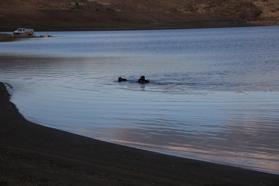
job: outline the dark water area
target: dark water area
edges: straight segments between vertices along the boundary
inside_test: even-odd
[[[81,32],[49,32],[55,37],[24,40],[13,42],[0,43],[0,81],[7,82],[13,86],[12,100],[27,119],[51,127],[106,141],[183,157],[198,159],[279,174],[279,34],[279,27],[251,27],[245,28],[172,30]],[[135,82],[142,74],[152,81],[146,85],[140,85]],[[117,83],[118,76],[125,76],[130,81]]]

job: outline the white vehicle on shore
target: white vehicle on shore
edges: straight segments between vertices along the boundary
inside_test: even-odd
[[[19,36],[33,36],[34,34],[34,29],[23,28],[19,28],[13,32],[14,35]]]

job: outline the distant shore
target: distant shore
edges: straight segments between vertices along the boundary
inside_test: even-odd
[[[16,39],[12,36],[14,35],[8,34],[6,34],[0,33],[0,42],[9,41],[13,41]]]
[[[10,96],[4,84],[0,82],[0,185],[90,185],[118,185],[122,186],[129,185],[141,186],[154,185],[162,186],[179,185],[191,185],[195,186],[206,185],[224,185],[228,186],[232,185],[255,186],[277,186],[279,182],[279,175],[274,175],[238,168],[188,159],[169,156],[108,143],[45,127],[25,120],[14,105],[9,100]]]
[[[162,25],[144,26],[140,26],[128,27],[122,26],[116,27],[118,26],[106,27],[65,27],[67,26],[61,27],[45,27],[39,26],[35,27],[31,26],[27,26],[28,28],[32,28],[36,31],[123,31],[144,30],[162,30],[183,29],[196,29],[217,28],[227,28],[246,27],[267,26],[272,26],[270,25],[264,25],[246,24],[239,22],[233,22],[221,21],[217,23],[219,24],[209,22],[208,24],[199,24],[199,22],[192,22],[194,23],[187,26],[183,25]],[[13,34],[7,33],[17,29],[17,27],[11,26],[0,26],[0,32],[8,32],[6,33],[0,33],[0,42],[14,41],[22,38],[15,37]],[[29,37],[32,38],[41,38],[45,36],[35,36],[33,37]]]
[[[262,26],[271,26],[270,24],[266,25],[258,24],[250,24],[235,20],[202,20],[198,21],[175,22],[156,24],[111,24],[97,25],[91,26],[89,25],[85,26],[75,25],[70,26],[66,25],[61,26],[61,25],[52,25],[47,26],[41,25],[23,25],[26,27],[35,29],[35,31],[111,31],[134,30],[151,30],[174,29],[183,29],[214,28],[218,28],[239,27]],[[17,26],[9,25],[0,25],[0,31],[5,32],[9,32],[14,30],[18,28]]]
[[[5,42],[14,41],[20,39],[24,39],[37,38],[52,37],[52,36],[48,35],[44,36],[42,35],[36,36],[38,35],[30,36],[14,36],[13,34],[3,33],[5,34],[1,33],[0,34],[0,42]]]

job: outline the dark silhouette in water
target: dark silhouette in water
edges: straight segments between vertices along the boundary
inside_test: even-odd
[[[128,80],[126,78],[120,77],[118,78],[118,82],[126,82]]]
[[[141,76],[138,80],[138,83],[142,84],[146,84],[150,83],[150,80],[145,79],[145,76]]]

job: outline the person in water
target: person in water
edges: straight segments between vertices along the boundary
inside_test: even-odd
[[[126,82],[128,80],[126,78],[120,77],[118,78],[118,82]]]
[[[141,76],[138,80],[138,83],[141,84],[146,84],[150,83],[150,80],[145,79],[145,76]]]

